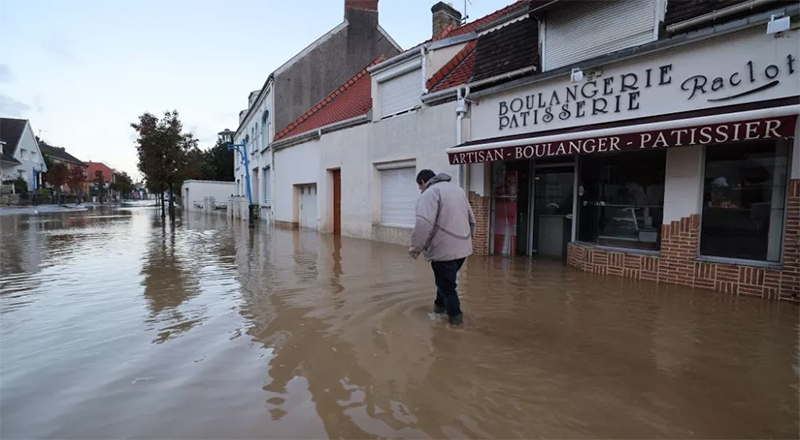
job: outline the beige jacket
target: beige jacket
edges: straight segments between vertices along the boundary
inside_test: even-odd
[[[412,235],[409,253],[413,256],[423,253],[427,261],[449,261],[467,257],[472,254],[473,250],[472,238],[475,226],[474,214],[464,190],[457,185],[451,182],[451,177],[445,173],[440,173],[427,182],[416,205],[416,224]]]

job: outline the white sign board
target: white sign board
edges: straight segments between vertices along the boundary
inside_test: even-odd
[[[766,34],[763,26],[713,38],[625,61],[604,66],[599,76],[578,82],[569,82],[569,73],[555,79],[543,81],[482,97],[472,109],[472,140],[566,128],[759,101],[796,96],[800,96],[800,32],[791,31],[778,36]]]

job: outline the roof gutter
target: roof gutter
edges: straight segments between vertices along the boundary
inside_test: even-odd
[[[267,147],[261,150],[261,154],[265,152],[271,147],[276,151],[313,140],[318,140],[323,134],[344,129],[365,123],[371,120],[370,112],[353,118],[352,118],[326,125],[315,130],[287,138],[274,142]]]
[[[412,48],[394,57],[377,64],[366,69],[371,74],[385,69],[399,63],[400,62],[420,55],[420,52]],[[425,44],[420,46],[425,47]]]
[[[470,82],[464,85],[455,86],[451,88],[425,95],[422,97],[422,101],[427,104],[436,102],[448,98],[452,95],[456,95],[459,88],[466,86],[473,88],[479,87],[499,81],[506,80],[538,70],[538,66],[530,66],[474,82]]]
[[[556,3],[558,3],[562,0],[554,0],[540,6],[530,7],[529,8],[528,12],[531,13],[539,12],[548,8]]]
[[[720,18],[724,18],[733,15],[737,13],[746,11],[769,3],[773,3],[775,0],[751,0],[746,2],[711,12],[685,21],[670,25],[666,27],[667,32],[675,33],[704,24],[705,23],[712,22]]]

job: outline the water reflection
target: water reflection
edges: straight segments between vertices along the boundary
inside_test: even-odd
[[[429,264],[409,259],[403,247],[282,229],[256,228],[219,216],[188,215],[166,225],[154,211],[128,210],[44,218],[1,217],[0,268],[0,438],[113,438],[126,436],[152,438],[481,438],[586,437],[673,438],[787,437],[797,435],[797,308],[793,304],[766,302],[596,276],[566,269],[556,262],[472,257],[459,277],[467,325],[455,330],[429,312],[434,291]]]
[[[199,293],[199,280],[194,276],[195,272],[189,269],[183,260],[193,258],[185,253],[186,248],[196,244],[192,239],[198,237],[190,231],[184,230],[176,233],[176,223],[159,223],[148,244],[148,251],[141,272],[144,278],[142,283],[144,288],[143,294],[146,299],[150,314],[147,321],[151,328],[157,329],[158,334],[154,342],[161,343],[189,330],[203,320],[204,310],[193,310],[190,316],[186,316],[180,309],[182,304]]]

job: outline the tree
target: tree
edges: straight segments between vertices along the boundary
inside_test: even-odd
[[[145,113],[139,117],[139,121],[130,125],[138,132],[137,145],[138,167],[147,180],[149,188],[157,188],[162,195],[162,217],[165,217],[163,197],[163,191],[174,193],[174,188],[179,185],[185,177],[189,156],[189,151],[196,147],[197,141],[191,133],[184,133],[178,112],[173,110],[172,112],[165,112],[163,118],[159,120],[153,114]],[[170,215],[174,215],[174,198],[170,197],[169,209]]]
[[[101,203],[103,203],[103,195],[105,190],[105,186],[106,182],[102,173],[102,171],[98,170],[95,173],[95,178],[93,181],[95,185],[98,190],[98,197]]]
[[[234,151],[228,150],[227,145],[219,141],[217,144],[206,152],[206,160],[210,165],[214,172],[214,177],[210,180],[225,181],[234,181]]]
[[[117,174],[115,182],[111,184],[111,189],[121,194],[123,198],[129,198],[130,193],[136,189],[134,184],[130,176],[126,172],[122,172]]]
[[[85,182],[86,182],[86,175],[84,171],[81,167],[74,167],[68,171],[70,172],[67,177],[66,183],[72,192],[80,196]]]
[[[61,188],[67,181],[69,174],[69,170],[67,166],[60,162],[51,162],[51,163],[47,165],[47,171],[44,176],[44,181],[52,186],[56,204],[60,202],[59,195]]]
[[[216,171],[208,156],[207,152],[196,147],[189,150],[186,154],[186,166],[184,169],[183,180],[214,180],[216,176]]]
[[[56,162],[47,165],[47,172],[44,176],[44,181],[52,186],[58,191],[63,185],[67,183],[70,171],[66,165],[60,162]]]

